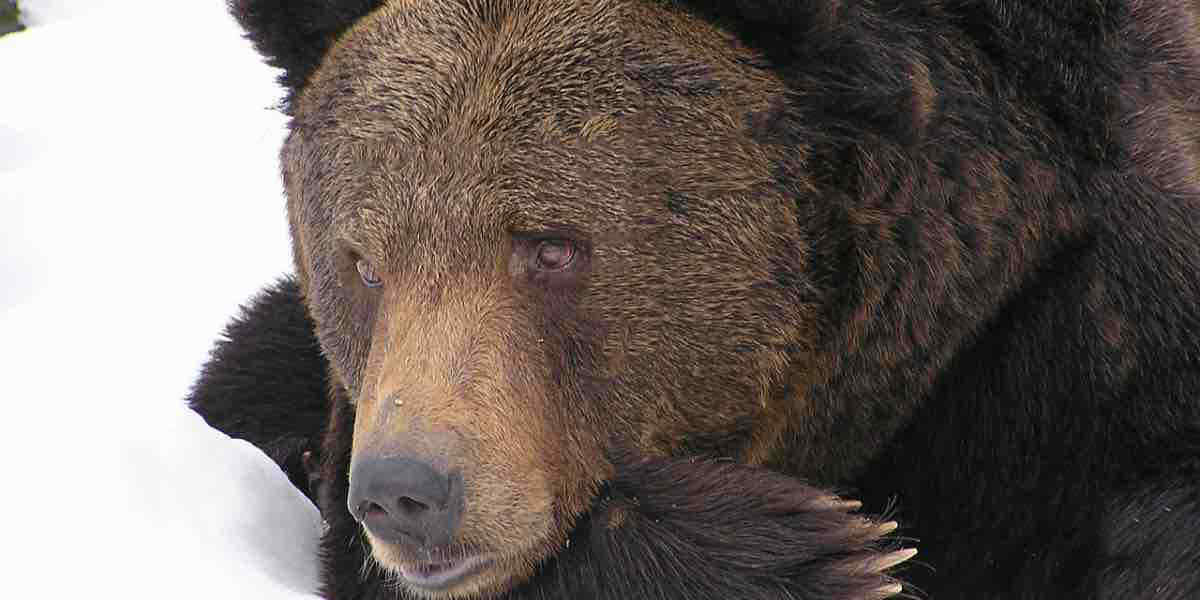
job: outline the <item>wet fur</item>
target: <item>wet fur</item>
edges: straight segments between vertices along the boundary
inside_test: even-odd
[[[746,406],[679,406],[728,419],[703,435],[680,435],[689,418],[644,422],[646,445],[675,454],[725,455],[855,492],[874,513],[893,503],[933,569],[911,574],[934,597],[1011,598],[1190,598],[1200,593],[1200,541],[1190,533],[1200,526],[1200,184],[1196,94],[1200,81],[1196,5],[1184,1],[1028,2],[647,2],[647,10],[672,7],[693,45],[632,74],[648,96],[697,116],[677,123],[647,121],[643,152],[673,147],[672,140],[687,140],[695,157],[662,153],[681,164],[646,183],[646,197],[661,198],[665,223],[693,223],[715,210],[705,188],[755,180],[764,165],[721,153],[727,140],[693,125],[738,123],[774,178],[762,198],[784,193],[795,200],[791,218],[776,233],[794,243],[764,249],[763,273],[716,264],[670,265],[645,277],[668,280],[686,266],[688,291],[753,286],[765,297],[792,298],[791,310],[765,303],[780,315],[778,338],[748,339],[722,362],[698,354],[646,352],[627,333],[582,325],[549,340],[578,340],[579,362],[620,373],[647,363],[644,356],[673,356],[662,368],[724,369],[720,386],[698,385],[689,373],[641,386],[698,403],[746,397],[744,378],[781,372],[758,414],[737,416]],[[232,6],[262,52],[287,71],[291,112],[327,62],[324,53],[369,4],[297,2],[286,12],[270,2],[240,0]],[[734,221],[694,225],[693,234],[715,240],[760,233]],[[605,308],[653,315],[654,295],[639,292]],[[731,339],[728,314],[710,313],[712,347]],[[739,59],[709,70],[690,58],[728,51]],[[637,330],[677,336],[670,314]],[[582,121],[577,133],[609,131],[603,122]],[[622,415],[637,409],[632,403],[609,408]],[[670,177],[685,172],[693,188]],[[309,298],[316,312],[335,310]],[[304,35],[319,41],[297,50]],[[331,356],[350,351],[327,343]],[[369,114],[362,105],[343,115]]]

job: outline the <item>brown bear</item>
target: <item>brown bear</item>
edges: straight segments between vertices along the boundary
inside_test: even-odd
[[[578,537],[598,513],[610,531],[656,518],[638,508],[609,511],[606,496],[627,472],[648,497],[663,498],[653,478],[695,456],[747,465],[724,471],[704,461],[689,481],[720,480],[718,487],[681,486],[704,505],[758,491],[722,474],[761,474],[757,467],[853,493],[871,514],[894,507],[929,567],[905,575],[935,598],[1192,598],[1200,590],[1200,197],[1200,44],[1196,5],[1181,0],[973,1],[395,0],[389,1],[233,0],[233,11],[264,55],[283,70],[291,132],[281,153],[299,287],[321,350],[312,370],[327,371],[332,407],[318,480],[330,529],[324,548],[327,591],[336,598],[394,593],[430,598],[487,597],[527,589],[565,560],[567,581],[595,581],[588,569],[618,568],[640,587],[593,587],[647,598],[676,597],[716,559],[691,572],[663,567],[663,547],[644,549],[653,576],[636,575],[638,560],[571,559]],[[316,432],[298,416],[287,434],[257,434],[291,470]],[[240,401],[235,409],[283,430],[290,425]],[[360,572],[363,534],[379,571]],[[711,591],[745,597],[770,594],[765,586]],[[623,553],[656,536],[634,525],[639,543],[617,543]],[[749,549],[733,527],[729,547]]]

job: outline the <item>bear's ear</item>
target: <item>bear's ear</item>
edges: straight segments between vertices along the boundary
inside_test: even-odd
[[[297,91],[304,86],[326,52],[339,35],[359,19],[381,5],[384,0],[229,0],[229,10],[245,31],[247,36],[270,65],[284,70],[279,82],[288,90],[288,104]]]

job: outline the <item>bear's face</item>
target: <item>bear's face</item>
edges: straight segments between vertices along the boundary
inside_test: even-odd
[[[283,161],[297,268],[335,378],[356,405],[350,508],[364,521],[375,559],[413,592],[433,598],[495,594],[529,576],[539,562],[559,550],[609,471],[608,452],[624,446],[656,454],[703,453],[763,461],[780,435],[812,342],[813,305],[804,273],[809,244],[801,235],[795,141],[786,152],[755,132],[764,128],[785,88],[733,37],[663,4],[627,0],[411,2],[393,1],[361,20],[341,37],[297,97]],[[416,464],[437,481],[435,499],[413,492],[392,507],[368,491],[368,465]],[[428,510],[438,514],[436,527],[414,517],[410,528],[390,514]]]

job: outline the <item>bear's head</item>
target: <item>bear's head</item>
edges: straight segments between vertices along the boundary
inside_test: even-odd
[[[431,598],[488,596],[512,587],[565,545],[573,525],[611,474],[610,453],[620,447],[651,455],[702,454],[764,464],[787,434],[811,368],[818,304],[808,266],[812,245],[803,200],[814,185],[803,176],[804,148],[786,134],[790,88],[776,76],[768,51],[746,45],[736,31],[740,19],[772,19],[771,3],[679,3],[650,0],[422,0],[315,2],[234,0],[233,11],[270,62],[283,68],[292,125],[281,155],[296,266],[331,372],[356,410],[348,510],[364,524],[375,560],[417,594]]]

